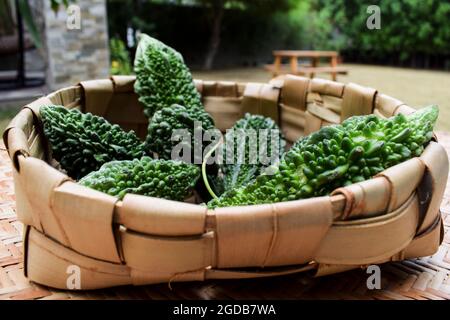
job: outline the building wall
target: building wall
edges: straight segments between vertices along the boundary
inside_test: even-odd
[[[67,26],[67,21],[73,21],[64,7],[62,5],[57,15],[50,9],[50,1],[43,0],[44,31],[45,50],[47,68],[46,72],[47,84],[51,90],[73,85],[83,80],[107,78],[109,74],[109,54],[107,22],[106,0],[77,0],[76,5],[80,7],[80,29],[69,29]]]

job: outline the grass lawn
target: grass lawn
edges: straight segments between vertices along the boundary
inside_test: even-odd
[[[441,130],[450,131],[450,72],[419,70],[365,65],[347,64],[349,70],[349,74],[345,76],[339,76],[338,81],[346,83],[353,82],[378,89],[381,92],[392,96],[403,101],[407,104],[413,107],[418,108],[432,104],[437,104],[440,108],[440,115],[437,130]],[[247,68],[243,69],[237,69],[219,70],[204,72],[202,71],[194,72],[194,77],[205,80],[224,80],[244,82],[267,82],[270,78],[270,74],[262,68]],[[17,106],[7,108],[0,103],[0,133],[2,133],[7,124],[17,111]],[[330,78],[326,75],[319,75],[325,78]]]
[[[18,113],[19,109],[19,108],[14,107],[10,107],[12,108],[0,109],[0,139],[3,134],[4,129],[5,129],[12,118]]]

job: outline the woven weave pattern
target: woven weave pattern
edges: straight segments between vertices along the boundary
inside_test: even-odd
[[[450,189],[448,184],[441,207],[445,229],[444,241],[434,256],[381,265],[381,290],[368,290],[366,285],[367,275],[364,270],[356,270],[320,278],[312,278],[305,274],[299,274],[265,279],[233,280],[181,283],[172,283],[172,291],[167,284],[137,287],[131,286],[85,292],[68,292],[51,289],[30,282],[23,276],[22,247],[22,225],[16,218],[11,164],[6,152],[0,150],[0,299],[270,299],[433,299],[450,299],[450,235],[448,231],[450,226]],[[450,133],[438,133],[439,139],[450,155]]]

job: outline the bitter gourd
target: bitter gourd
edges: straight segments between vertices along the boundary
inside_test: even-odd
[[[182,55],[170,47],[159,41],[146,35],[142,34],[137,48],[134,67],[136,78],[134,89],[143,105],[145,115],[150,119],[149,124],[146,145],[148,151],[156,152],[160,158],[170,159],[171,151],[177,142],[171,140],[173,131],[177,129],[186,129],[192,134],[194,130],[193,120],[197,121],[203,130],[214,129],[214,120],[205,112],[200,95],[196,88],[191,74],[188,67],[184,63]],[[181,106],[186,109],[180,111],[180,108],[173,106]]]
[[[200,175],[200,171],[197,166],[178,161],[155,159],[148,157],[142,157],[141,159],[114,161],[105,164],[97,171],[92,172],[80,180],[79,183],[85,186],[117,197],[121,200],[128,193],[136,194],[180,201],[184,200],[192,191]]]
[[[173,134],[178,130],[185,130],[189,135],[191,141],[183,141],[189,143],[188,148],[191,152],[190,158],[190,162],[201,163],[202,154],[200,154],[198,159],[194,158],[194,131],[197,130],[203,134],[204,130],[213,129],[214,127],[212,120],[208,113],[201,109],[188,109],[179,105],[174,105],[168,108],[164,108],[156,112],[149,124],[148,129],[148,134],[146,140],[146,149],[158,154],[159,158],[166,159],[172,159],[171,154],[175,146],[179,143],[181,139],[172,139]],[[209,142],[198,141],[202,146],[202,150]]]
[[[209,202],[210,208],[279,202],[326,195],[338,187],[366,180],[389,167],[415,156],[420,156],[425,146],[432,138],[434,125],[438,116],[438,106],[430,106],[407,116],[400,114],[388,119],[380,119],[374,115],[350,117],[340,125],[324,127],[317,132],[299,140],[283,157],[279,164],[273,168],[273,175],[263,174],[247,185],[227,192],[220,197]]]
[[[163,108],[170,107],[174,104],[182,105],[188,108],[203,108],[200,95],[196,88],[191,74],[184,62],[181,54],[172,48],[157,40],[145,34],[141,34],[135,57],[134,68],[136,75],[136,80],[134,86],[135,92],[139,95],[139,100],[144,106],[144,112],[147,117],[152,117],[155,112]]]
[[[282,133],[277,124],[271,118],[258,115],[254,115],[246,113],[243,118],[237,121],[225,136],[225,142],[222,146],[223,163],[220,166],[223,176],[223,181],[224,191],[231,190],[247,183],[261,174],[263,169],[272,163],[263,163],[261,157],[262,156],[266,157],[266,160],[277,161],[284,152],[286,142]],[[231,152],[233,158],[231,162],[227,157],[227,153]],[[232,145],[226,145],[232,139]],[[272,151],[272,147],[278,149]]]
[[[49,106],[40,107],[40,113],[42,118],[44,133],[50,144],[53,158],[56,159],[71,178],[78,179],[92,171],[99,169],[102,164],[114,160],[121,160],[139,158],[146,154],[144,145],[136,136],[133,131],[126,132],[120,128],[120,126],[111,124],[104,118],[87,113],[82,113],[76,109],[70,110],[60,106]]]

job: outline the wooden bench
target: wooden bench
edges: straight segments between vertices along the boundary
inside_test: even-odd
[[[310,51],[284,50],[282,51],[274,51],[273,53],[275,60],[273,64],[266,65],[265,69],[271,72],[274,77],[275,77],[281,74],[287,74],[304,75],[313,78],[318,73],[330,73],[335,82],[337,78],[337,74],[347,74],[348,70],[344,67],[338,66],[338,53],[335,51]],[[330,58],[330,66],[319,66],[320,58]],[[308,63],[298,63],[299,58],[309,59],[312,62]],[[282,64],[283,58],[290,58],[290,64]]]

